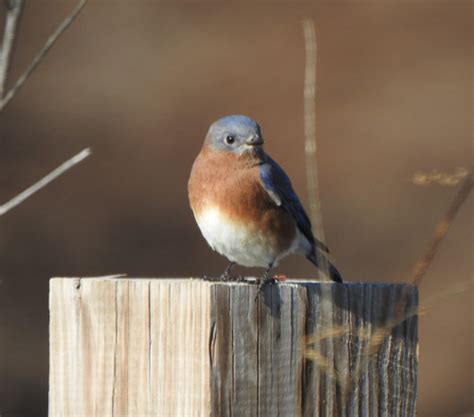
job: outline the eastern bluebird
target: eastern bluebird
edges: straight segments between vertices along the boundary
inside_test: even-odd
[[[221,118],[211,125],[202,148],[193,165],[188,185],[189,198],[191,207],[198,225],[204,237],[212,249],[228,258],[230,262],[222,277],[227,280],[231,269],[235,263],[248,267],[264,267],[266,270],[260,283],[261,287],[269,280],[270,272],[280,259],[290,254],[302,254],[316,266],[327,272],[333,281],[342,282],[341,275],[326,257],[327,247],[313,236],[310,221],[284,170],[265,153],[262,146],[264,142],[259,125],[247,116],[233,115]]]

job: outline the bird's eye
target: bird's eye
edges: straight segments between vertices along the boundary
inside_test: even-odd
[[[232,145],[235,141],[235,137],[231,135],[227,135],[229,136],[226,136],[225,141],[228,145]]]

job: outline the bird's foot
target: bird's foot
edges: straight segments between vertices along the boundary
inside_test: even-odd
[[[205,281],[215,282],[220,281],[220,276],[216,277],[214,277],[205,275],[201,278]]]
[[[230,274],[228,274],[224,273],[220,275],[217,280],[222,282],[226,282],[231,280],[231,278]]]
[[[205,275],[202,278],[203,280],[213,282],[246,282],[246,277],[242,275],[233,276],[229,274],[224,274],[224,273],[219,276],[215,276],[213,277]]]
[[[265,289],[267,285],[278,285],[279,281],[278,279],[277,279],[273,276],[267,276],[269,277],[264,277],[257,281],[258,286],[256,295],[255,300],[257,300],[260,296],[263,297],[265,292]]]
[[[220,275],[219,280],[223,282],[225,282],[231,280],[231,278],[230,274],[231,270],[235,264],[235,262],[230,262],[229,264],[223,273]]]
[[[274,260],[273,262],[269,264],[268,268],[265,271],[263,275],[260,280],[257,281],[258,285],[256,300],[261,294],[263,297],[264,291],[264,290],[267,284],[273,284],[276,282],[274,277],[271,274],[272,268],[273,270]]]

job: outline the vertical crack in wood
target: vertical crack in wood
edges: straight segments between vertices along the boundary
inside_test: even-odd
[[[306,339],[310,331],[309,327],[310,325],[309,314],[308,310],[310,305],[310,298],[309,287],[305,285],[303,289],[305,297],[305,307],[304,322],[302,327],[304,332],[301,336],[303,339],[303,350],[302,354],[303,356],[302,361],[300,393],[301,399],[301,414],[305,416],[305,412],[307,405],[307,398],[306,394],[307,388],[307,384],[311,374],[310,367],[312,364],[307,360],[306,353],[307,346],[306,345]]]
[[[410,344],[413,343],[407,355],[410,359],[410,364],[413,370],[411,374],[411,380],[410,380],[413,390],[412,399],[407,407],[411,411],[405,415],[415,415],[416,411],[416,399],[417,381],[418,359],[418,350],[419,346],[418,337],[418,316],[414,315],[412,318],[410,328],[410,332],[409,336],[407,340]],[[419,298],[418,287],[412,292],[413,296],[411,310],[416,309],[418,312]]]
[[[149,281],[147,287],[148,295],[147,293],[148,315],[148,388],[148,402],[152,397],[152,392],[151,394],[152,386],[152,327],[151,323],[152,319],[151,291],[151,281]]]
[[[215,344],[216,342],[216,322],[215,318],[212,318],[210,332],[208,340],[208,346],[209,358],[211,369],[214,367]]]
[[[257,357],[256,369],[257,391],[257,417],[260,417],[260,361],[260,301],[257,292],[257,296],[254,301],[257,303],[257,322],[256,331]]]
[[[270,377],[265,378],[270,381],[270,386],[273,392],[275,387],[279,386],[278,382],[274,378],[273,366],[272,366],[274,359],[274,352],[276,348],[276,342],[273,330],[275,321],[271,320],[268,326],[270,335],[269,334],[269,339],[270,345],[269,354],[270,358],[266,357],[265,360],[265,367],[269,369],[270,373]],[[275,288],[273,286],[269,288],[270,296],[270,317],[274,318],[273,317],[273,313],[275,306],[273,297]],[[267,401],[266,407],[266,411],[271,410],[273,402],[270,397],[270,401]],[[269,396],[266,390],[265,392],[265,397]],[[266,315],[266,319],[268,319],[268,315]]]
[[[291,341],[290,350],[290,382],[294,388],[294,402],[295,414],[297,411],[297,390],[295,374],[297,365],[295,360],[296,356],[295,353],[295,349],[297,349],[297,345],[294,340],[294,323],[295,311],[293,310],[294,306],[293,299],[296,289],[291,287],[289,288],[290,314],[290,324],[289,328],[290,332],[290,343]]]
[[[348,358],[347,371],[346,390],[343,396],[343,400],[345,403],[346,408],[351,414],[351,405],[349,402],[349,397],[352,390],[353,385],[352,374],[351,370],[352,370],[354,359],[353,355],[354,341],[354,332],[348,333],[347,342]],[[350,307],[352,304],[352,300],[351,293],[349,290],[347,293],[347,305],[349,306],[348,310],[347,319],[347,325],[349,329],[357,329],[353,321],[353,314],[351,311]]]
[[[384,334],[380,336],[383,339],[380,342],[380,346],[377,353],[378,357],[379,387],[379,415],[382,417],[387,417],[387,402],[388,398],[387,373],[387,363],[388,365],[387,355],[390,351],[390,335]],[[392,315],[390,311],[389,311],[384,323],[379,323],[380,327],[385,327],[390,320]],[[381,316],[381,311],[384,304],[389,306],[389,300],[384,300],[384,302],[379,305],[380,308],[377,315]]]
[[[114,286],[115,294],[115,331],[113,365],[113,374],[112,389],[111,402],[112,400],[111,409],[111,413],[112,417],[116,416],[115,415],[115,393],[117,378],[116,380],[117,364],[117,351],[118,347],[117,343],[118,337],[118,281],[116,281]]]
[[[75,290],[74,295],[74,301],[75,335],[74,333],[75,339],[74,341],[76,346],[81,346],[81,336],[80,332],[81,328],[81,314],[82,310],[81,305],[81,278],[78,278],[74,286]],[[79,351],[74,352],[74,359],[76,364],[81,361],[81,350],[77,350]],[[70,377],[72,378],[77,377],[76,371],[80,367],[74,367],[73,373]],[[60,388],[66,391],[69,395],[70,386],[64,386]],[[69,384],[69,380],[64,384],[65,377],[63,377],[60,379],[63,383],[63,385]],[[65,315],[65,312],[61,311],[60,313]],[[62,285],[61,287],[62,291],[64,289]],[[61,309],[65,307],[61,305]],[[63,347],[64,350],[67,347]],[[65,300],[60,300],[63,302]]]
[[[211,416],[214,417],[218,416],[217,409],[220,403],[220,394],[217,388],[216,375],[215,350],[215,346],[218,328],[217,327],[217,302],[216,285],[212,285],[210,288],[210,299],[209,312],[212,324],[209,339],[209,344],[210,372],[210,378],[209,382],[211,406]]]
[[[233,405],[232,403],[234,399],[235,391],[235,356],[234,358],[235,352],[234,334],[233,311],[233,304],[232,291],[228,290],[228,301],[229,305],[228,314],[228,320],[230,327],[229,333],[231,338],[231,342],[232,350],[230,353],[231,361],[231,382],[232,390],[229,394],[229,416],[232,417],[233,415]],[[237,287],[236,290],[240,292],[240,287]]]

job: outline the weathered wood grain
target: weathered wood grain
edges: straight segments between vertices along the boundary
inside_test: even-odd
[[[332,416],[369,417],[410,417],[415,415],[417,357],[417,291],[402,285],[338,284],[293,281],[266,288],[264,296],[256,300],[256,286],[250,283],[219,283],[187,279],[79,279],[55,278],[50,283],[50,369],[49,417],[115,417],[188,416],[237,417],[270,416],[327,417]],[[399,318],[394,311],[403,311]]]

